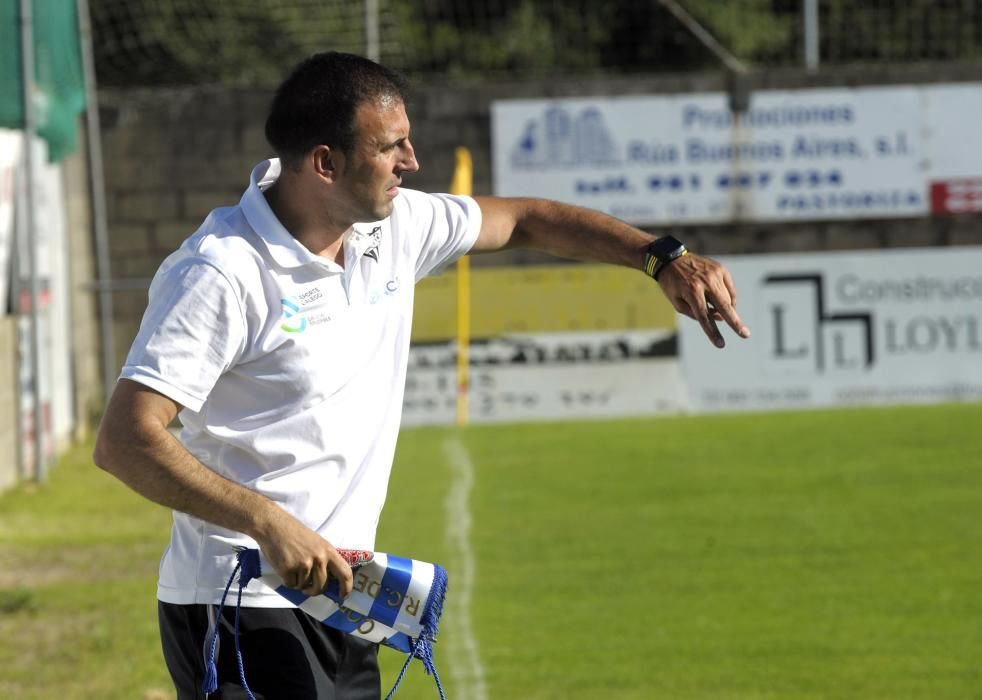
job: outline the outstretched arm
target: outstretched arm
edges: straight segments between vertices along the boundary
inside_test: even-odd
[[[563,258],[615,264],[639,270],[643,267],[646,247],[655,239],[649,234],[601,212],[543,199],[518,198],[476,197],[483,214],[482,228],[472,252],[481,253],[519,247],[534,248]],[[750,332],[740,319],[735,309],[736,291],[730,274],[721,264],[707,257],[689,254],[664,267],[658,276],[658,282],[676,311],[697,320],[715,346],[722,347],[726,344],[715,322],[724,321],[741,337],[750,337]]]
[[[96,464],[145,497],[157,503],[252,537],[285,583],[310,595],[324,591],[329,576],[338,578],[342,596],[352,589],[352,570],[331,544],[263,495],[222,477],[196,460],[167,429],[182,406],[137,382],[121,379],[112,395],[99,431],[94,456]]]

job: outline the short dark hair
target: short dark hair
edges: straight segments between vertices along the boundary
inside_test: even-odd
[[[333,51],[315,54],[297,65],[276,91],[265,126],[265,138],[285,164],[294,164],[313,147],[323,144],[346,152],[354,145],[355,131],[354,127],[355,111],[361,103],[388,97],[395,97],[406,103],[409,84],[404,77],[392,70],[361,56]]]

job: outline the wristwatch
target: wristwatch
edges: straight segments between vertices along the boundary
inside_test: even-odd
[[[656,281],[662,269],[677,259],[688,254],[687,248],[678,240],[668,234],[651,242],[646,248],[643,271]]]

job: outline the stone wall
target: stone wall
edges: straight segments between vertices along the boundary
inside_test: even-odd
[[[146,283],[162,259],[196,228],[205,214],[214,207],[235,203],[246,185],[252,165],[271,154],[263,136],[263,124],[271,92],[196,88],[192,89],[117,92],[102,94],[105,152],[114,276],[119,280],[115,296],[117,357],[120,364],[136,331],[146,299]],[[727,81],[720,73],[673,76],[555,80],[544,83],[454,84],[419,85],[408,111],[413,125],[412,137],[423,169],[406,180],[409,187],[445,192],[451,178],[455,146],[469,146],[474,158],[475,193],[491,193],[490,123],[489,112],[492,100],[524,97],[686,93],[727,90]],[[706,254],[853,249],[982,243],[982,216],[687,227],[683,234],[691,248]],[[933,65],[834,70],[811,74],[792,70],[751,76],[747,83],[754,89],[903,84],[978,80],[978,66]],[[477,264],[545,262],[548,258],[521,250],[507,255],[480,257]]]

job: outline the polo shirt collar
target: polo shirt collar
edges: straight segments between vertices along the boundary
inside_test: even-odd
[[[314,262],[324,265],[327,261],[313,254],[290,234],[273,213],[263,194],[278,178],[281,172],[281,163],[277,157],[262,162],[255,166],[251,174],[249,186],[240,199],[240,207],[249,224],[263,242],[275,262],[283,268],[299,267]]]
[[[281,163],[277,157],[258,163],[251,173],[250,184],[240,200],[240,207],[250,225],[264,243],[273,259],[278,265],[285,268],[298,267],[314,262],[332,269],[338,265],[312,253],[287,231],[272,211],[263,193],[277,180],[281,172]],[[377,261],[383,221],[355,224],[345,240],[346,256],[354,260],[373,250]]]

